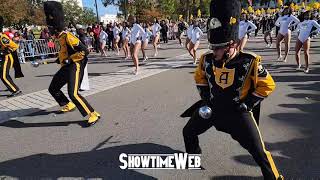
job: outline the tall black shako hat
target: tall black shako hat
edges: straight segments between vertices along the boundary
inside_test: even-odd
[[[46,17],[46,22],[47,24],[49,29],[53,29],[59,32],[63,31],[65,27],[64,18],[64,14],[62,4],[56,1],[47,1],[45,2],[44,3],[44,10]]]
[[[209,49],[214,49],[215,47],[226,46],[233,43],[238,41],[239,22],[241,10],[241,5],[240,0],[212,0],[210,6],[210,17],[207,24],[208,32]]]
[[[3,30],[4,23],[4,19],[1,15],[0,17],[0,34]]]

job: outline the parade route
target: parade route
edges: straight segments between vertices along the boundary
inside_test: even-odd
[[[84,97],[108,90],[112,88],[116,87],[157,74],[170,70],[170,69],[179,67],[185,65],[190,64],[189,54],[185,54],[166,59],[160,62],[143,63],[143,64],[138,75],[133,75],[133,69],[131,68],[126,69],[111,73],[105,76],[101,76],[90,78],[90,91],[86,91],[82,93]],[[34,92],[17,97],[5,100],[0,101],[0,123],[10,120],[11,118],[15,118],[23,116],[43,110],[53,107],[58,105],[50,94],[47,89],[35,92]],[[66,94],[68,94],[66,85],[62,90]],[[204,50],[200,51],[199,55],[208,50]]]
[[[27,64],[23,66],[26,76],[25,80],[17,80],[17,84],[25,91],[23,95],[10,99],[2,96],[9,92],[2,91],[4,87],[1,83],[0,100],[0,130],[0,179],[104,179],[111,180],[129,179],[198,180],[202,179],[215,180],[263,179],[259,168],[248,153],[227,134],[219,132],[212,128],[199,137],[203,152],[201,159],[202,170],[123,170],[119,168],[119,153],[142,153],[165,154],[185,151],[182,134],[182,130],[188,119],[180,119],[180,114],[187,108],[200,99],[193,79],[194,66],[190,57],[175,41],[169,41],[168,45],[160,44],[159,57],[153,58],[141,67],[140,73],[136,76],[132,75],[132,61],[123,61],[120,57],[101,59],[98,55],[92,56],[92,60],[89,64],[89,72],[91,91],[81,92],[96,109],[102,114],[102,119],[92,128],[82,128],[83,118],[78,111],[62,114],[57,114],[58,106],[46,90],[54,73],[58,69],[54,63],[34,68]],[[290,55],[287,63],[281,62],[276,62],[276,53],[275,48],[266,48],[261,35],[257,39],[249,40],[246,50],[252,51],[262,56],[264,65],[272,75],[277,85],[275,92],[263,102],[260,128],[267,148],[273,155],[278,168],[286,179],[315,180],[320,178],[320,148],[319,143],[320,109],[320,38],[314,39],[311,45],[311,69],[309,74],[296,71],[293,48],[296,41],[292,40]],[[201,48],[201,53],[206,52],[207,46],[204,39]],[[148,55],[153,53],[149,44]],[[304,64],[303,53],[300,60]]]

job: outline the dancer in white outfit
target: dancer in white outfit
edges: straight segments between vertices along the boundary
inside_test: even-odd
[[[131,31],[129,27],[128,28],[128,23],[126,22],[124,22],[124,25],[122,33],[123,47],[123,48],[125,55],[125,60],[129,59],[130,57],[130,53],[129,44]]]
[[[248,33],[253,32],[257,29],[257,26],[250,21],[248,19],[248,15],[246,13],[242,13],[241,18],[241,20],[239,24],[239,39],[240,41],[238,45],[238,50],[242,51],[244,48],[247,42],[248,38]],[[250,30],[249,28],[250,26]]]
[[[305,67],[304,71],[305,73],[309,73],[309,62],[310,56],[309,52],[310,46],[310,35],[313,27],[314,27],[318,28],[314,31],[320,31],[320,25],[314,20],[310,20],[311,18],[311,12],[309,11],[305,11],[302,16],[304,19],[304,21],[298,24],[297,31],[299,31],[299,35],[297,41],[296,40],[295,54],[297,65],[297,70],[299,70],[301,69],[300,58],[300,52],[303,45],[305,60]]]
[[[199,26],[199,22],[195,22],[193,26],[194,29],[193,29],[191,37],[191,40],[189,44],[189,48],[188,50],[190,54],[193,58],[193,64],[196,64],[197,63],[197,59],[196,52],[200,44],[201,37],[203,34],[203,33]]]
[[[189,44],[192,38],[192,34],[194,29],[193,26],[194,23],[193,20],[187,29],[187,35],[186,42],[185,46],[188,51],[189,49]]]
[[[139,63],[138,54],[141,47],[141,43],[142,37],[145,33],[144,29],[141,26],[139,22],[136,18],[134,18],[132,24],[133,22],[133,27],[131,32],[130,43],[130,48],[131,54],[135,67],[134,74],[136,75],[138,72],[139,67]]]
[[[105,49],[108,38],[108,34],[106,33],[104,29],[101,29],[99,37],[100,42],[100,46],[101,56],[105,56],[105,57],[107,56],[106,49]]]
[[[154,56],[155,58],[158,54],[158,44],[160,37],[160,33],[161,27],[157,19],[156,18],[152,27],[153,41],[154,50],[155,50]]]
[[[145,33],[142,37],[142,44],[141,51],[142,49],[143,58],[144,60],[142,61],[147,61],[148,59],[148,57],[146,55],[145,50],[149,42],[150,36],[151,38],[152,32],[150,30],[149,24],[145,23],[147,24],[144,24],[144,29]]]
[[[275,24],[275,25],[280,27],[279,33],[278,33],[276,45],[277,49],[278,57],[278,61],[280,61],[282,60],[281,49],[281,43],[283,40],[284,38],[285,44],[285,56],[283,60],[285,62],[286,62],[290,47],[291,33],[290,27],[295,26],[300,22],[298,18],[292,15],[292,11],[290,7],[288,7],[284,9],[282,13],[282,16],[278,18]]]
[[[120,51],[118,45],[120,40],[120,36],[119,35],[121,31],[119,27],[118,23],[115,22],[114,25],[113,29],[113,33],[114,37],[113,42],[114,47],[117,52],[118,57],[120,55]]]

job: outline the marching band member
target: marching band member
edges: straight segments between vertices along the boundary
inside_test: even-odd
[[[1,73],[0,77],[5,86],[6,86],[11,93],[11,94],[6,97],[9,97],[7,98],[16,96],[22,93],[19,88],[13,81],[9,73],[10,73],[10,69],[13,67],[15,71],[15,78],[19,78],[24,77],[23,72],[22,74],[20,63],[18,57],[17,51],[19,47],[19,45],[12,41],[6,34],[2,33],[4,21],[2,17],[0,17],[0,69],[0,73]]]
[[[54,1],[45,1],[44,4],[44,10],[46,17],[46,21],[51,34],[57,36],[61,47],[59,53],[57,61],[61,64],[61,68],[59,70],[54,76],[49,87],[49,91],[50,93],[62,108],[61,112],[65,113],[72,111],[77,107],[83,116],[88,116],[88,120],[86,122],[88,127],[94,125],[100,118],[100,114],[95,111],[90,105],[78,92],[83,77],[84,69],[88,60],[87,56],[89,52],[85,45],[75,36],[69,32],[64,31],[64,16],[63,9],[61,3]],[[61,90],[61,88],[66,84],[68,84],[68,93],[70,98],[72,102],[71,103]]]
[[[248,33],[253,32],[257,29],[257,26],[250,21],[249,20],[248,15],[246,13],[242,13],[241,16],[241,20],[239,24],[239,39],[240,41],[238,46],[238,50],[243,51],[244,48],[247,42],[248,38]]]
[[[123,48],[125,55],[125,60],[128,60],[130,57],[130,51],[129,44],[131,31],[127,22],[124,22],[124,27],[122,33],[123,44]]]
[[[284,38],[285,44],[285,55],[283,61],[285,62],[287,61],[287,57],[289,53],[290,48],[291,34],[291,30],[288,28],[295,26],[300,22],[298,18],[293,15],[292,16],[292,11],[290,7],[287,7],[283,10],[282,15],[282,16],[278,18],[275,24],[276,26],[280,27],[279,33],[278,33],[276,45],[278,56],[278,61],[280,61],[282,60],[281,49],[281,43],[283,40]]]
[[[267,14],[263,19],[262,25],[263,27],[264,40],[266,43],[266,47],[271,48],[272,48],[272,41],[273,43],[272,34],[272,30],[274,27],[274,19],[271,14]],[[268,38],[270,39],[270,43],[268,42]]]
[[[154,56],[155,58],[158,54],[158,45],[160,37],[160,33],[161,27],[157,19],[156,18],[152,27],[153,39],[153,43],[154,49],[155,51]]]
[[[178,32],[177,36],[179,43],[181,46],[182,48],[183,46],[182,39],[181,39],[185,30],[187,29],[185,23],[181,17],[180,20],[178,24]]]
[[[319,32],[320,30],[320,26],[315,20],[311,20],[311,12],[309,11],[305,11],[302,16],[304,19],[304,21],[298,24],[297,30],[299,31],[299,35],[297,41],[296,40],[295,54],[297,65],[297,70],[301,70],[300,57],[301,48],[303,47],[304,51],[305,61],[305,67],[304,71],[305,73],[309,73],[309,62],[310,56],[309,52],[310,48],[310,36],[313,32],[311,32],[313,27],[316,27],[316,30],[314,32]]]
[[[208,33],[209,47],[212,51],[203,55],[195,72],[195,79],[202,101],[195,104],[199,107],[188,109],[181,117],[192,117],[183,129],[184,140],[187,154],[198,154],[202,153],[199,143],[198,135],[203,133],[213,126],[219,131],[230,134],[233,139],[239,142],[242,147],[247,149],[261,169],[263,176],[265,180],[279,180],[284,178],[279,174],[271,155],[266,149],[258,126],[256,120],[257,115],[253,114],[256,105],[269,95],[275,89],[275,84],[271,76],[268,72],[261,64],[261,57],[255,54],[247,53],[237,51],[236,44],[238,39],[239,27],[239,20],[241,5],[239,0],[225,0],[223,1],[211,1],[210,13],[210,17],[208,21]]]
[[[136,18],[133,18],[133,25],[131,33],[130,42],[130,48],[131,54],[135,67],[135,69],[133,73],[136,75],[138,74],[139,66],[139,61],[138,54],[141,47],[141,43],[142,37],[145,33],[144,29],[141,26],[139,22]]]

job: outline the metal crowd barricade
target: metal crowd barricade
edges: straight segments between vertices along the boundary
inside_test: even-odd
[[[33,58],[34,61],[36,59],[34,58],[39,58],[44,59],[49,55],[53,55],[58,54],[60,47],[59,42],[57,41],[42,39],[36,39],[34,40],[21,40],[17,43],[19,44],[18,55],[20,62],[25,62],[25,58]],[[85,43],[89,50],[93,48],[93,38],[91,37],[87,37],[86,36]]]
[[[18,52],[18,56],[21,62],[25,62],[25,58],[34,58],[41,57],[41,59],[51,54],[57,54],[59,50],[59,46],[58,42],[54,42],[51,40],[40,39],[37,39],[33,40],[21,40],[18,42],[19,46]]]

